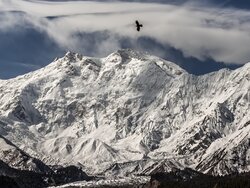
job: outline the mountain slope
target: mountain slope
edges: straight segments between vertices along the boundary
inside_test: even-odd
[[[32,157],[27,154],[5,138],[1,136],[0,137],[0,157],[2,161],[11,167],[14,168],[22,170],[27,170],[36,172],[41,173],[48,173],[52,171],[51,169],[39,160]]]
[[[91,58],[68,52],[64,57],[57,59],[49,65],[39,70],[13,79],[0,81],[0,133],[31,155],[38,157],[49,164],[61,163],[66,164],[77,164],[92,173],[130,173],[132,168],[134,173],[148,172],[156,166],[163,164],[176,164],[176,167],[188,167],[212,174],[225,174],[250,170],[249,153],[250,67],[249,63],[233,72],[225,69],[202,76],[191,75],[173,63],[161,59],[150,55],[128,50],[119,50],[105,58]],[[122,170],[114,171],[113,164],[123,164],[130,165]],[[144,164],[146,157],[149,162]]]

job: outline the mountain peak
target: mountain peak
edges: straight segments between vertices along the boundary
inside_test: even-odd
[[[164,159],[164,164],[159,166],[159,169],[167,169],[177,166],[197,168],[201,171],[216,174],[216,170],[220,168],[219,175],[248,169],[248,150],[247,143],[249,136],[249,83],[246,76],[250,72],[239,69],[234,71],[225,70],[202,76],[193,76],[175,64],[149,54],[126,49],[121,49],[104,58],[87,57],[68,51],[65,56],[55,61],[46,67],[23,76],[5,81],[0,81],[0,131],[17,146],[24,146],[24,151],[31,151],[45,161],[53,164],[55,160],[63,164],[81,164],[92,173],[103,171],[116,163],[126,166],[124,174],[131,172],[136,173],[142,172],[146,169],[153,169]],[[240,161],[232,160],[236,157],[240,157]],[[250,64],[241,68],[247,70]],[[179,159],[178,164],[170,162]],[[164,168],[165,164],[171,164]],[[236,146],[245,146],[240,148]]]
[[[65,56],[63,57],[69,61],[74,61],[81,60],[83,56],[80,54],[69,51],[67,52],[66,52]]]

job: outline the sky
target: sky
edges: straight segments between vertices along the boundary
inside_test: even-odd
[[[87,56],[104,57],[122,48],[130,48],[152,54],[174,62],[192,74],[200,75],[224,68],[229,68],[233,69],[241,66],[250,61],[250,2],[239,0],[159,0],[152,1],[146,0],[117,0],[87,1],[79,0],[75,1],[61,0],[0,0],[0,79],[8,79],[44,67],[57,57],[61,57],[68,51],[80,53]],[[140,33],[135,30],[135,20],[139,20],[144,26]]]

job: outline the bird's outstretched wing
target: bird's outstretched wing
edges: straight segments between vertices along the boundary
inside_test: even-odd
[[[140,21],[136,20],[135,23],[136,23],[136,27],[138,32],[140,31],[141,27],[143,27],[143,25],[138,22]]]

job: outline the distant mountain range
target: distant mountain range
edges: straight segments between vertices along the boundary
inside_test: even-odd
[[[113,53],[105,58],[99,58],[85,57],[79,54],[68,52],[64,57],[55,59],[51,64],[39,70],[8,80],[0,80],[0,158],[5,164],[14,169],[25,170],[30,170],[37,173],[47,173],[52,170],[50,165],[77,165],[90,175],[121,176],[141,174],[148,175],[164,172],[170,172],[174,169],[183,169],[187,167],[206,174],[215,175],[225,175],[233,173],[250,172],[250,63],[233,71],[226,69],[201,76],[192,75],[173,63],[145,53],[138,52],[128,49],[124,49]]]

